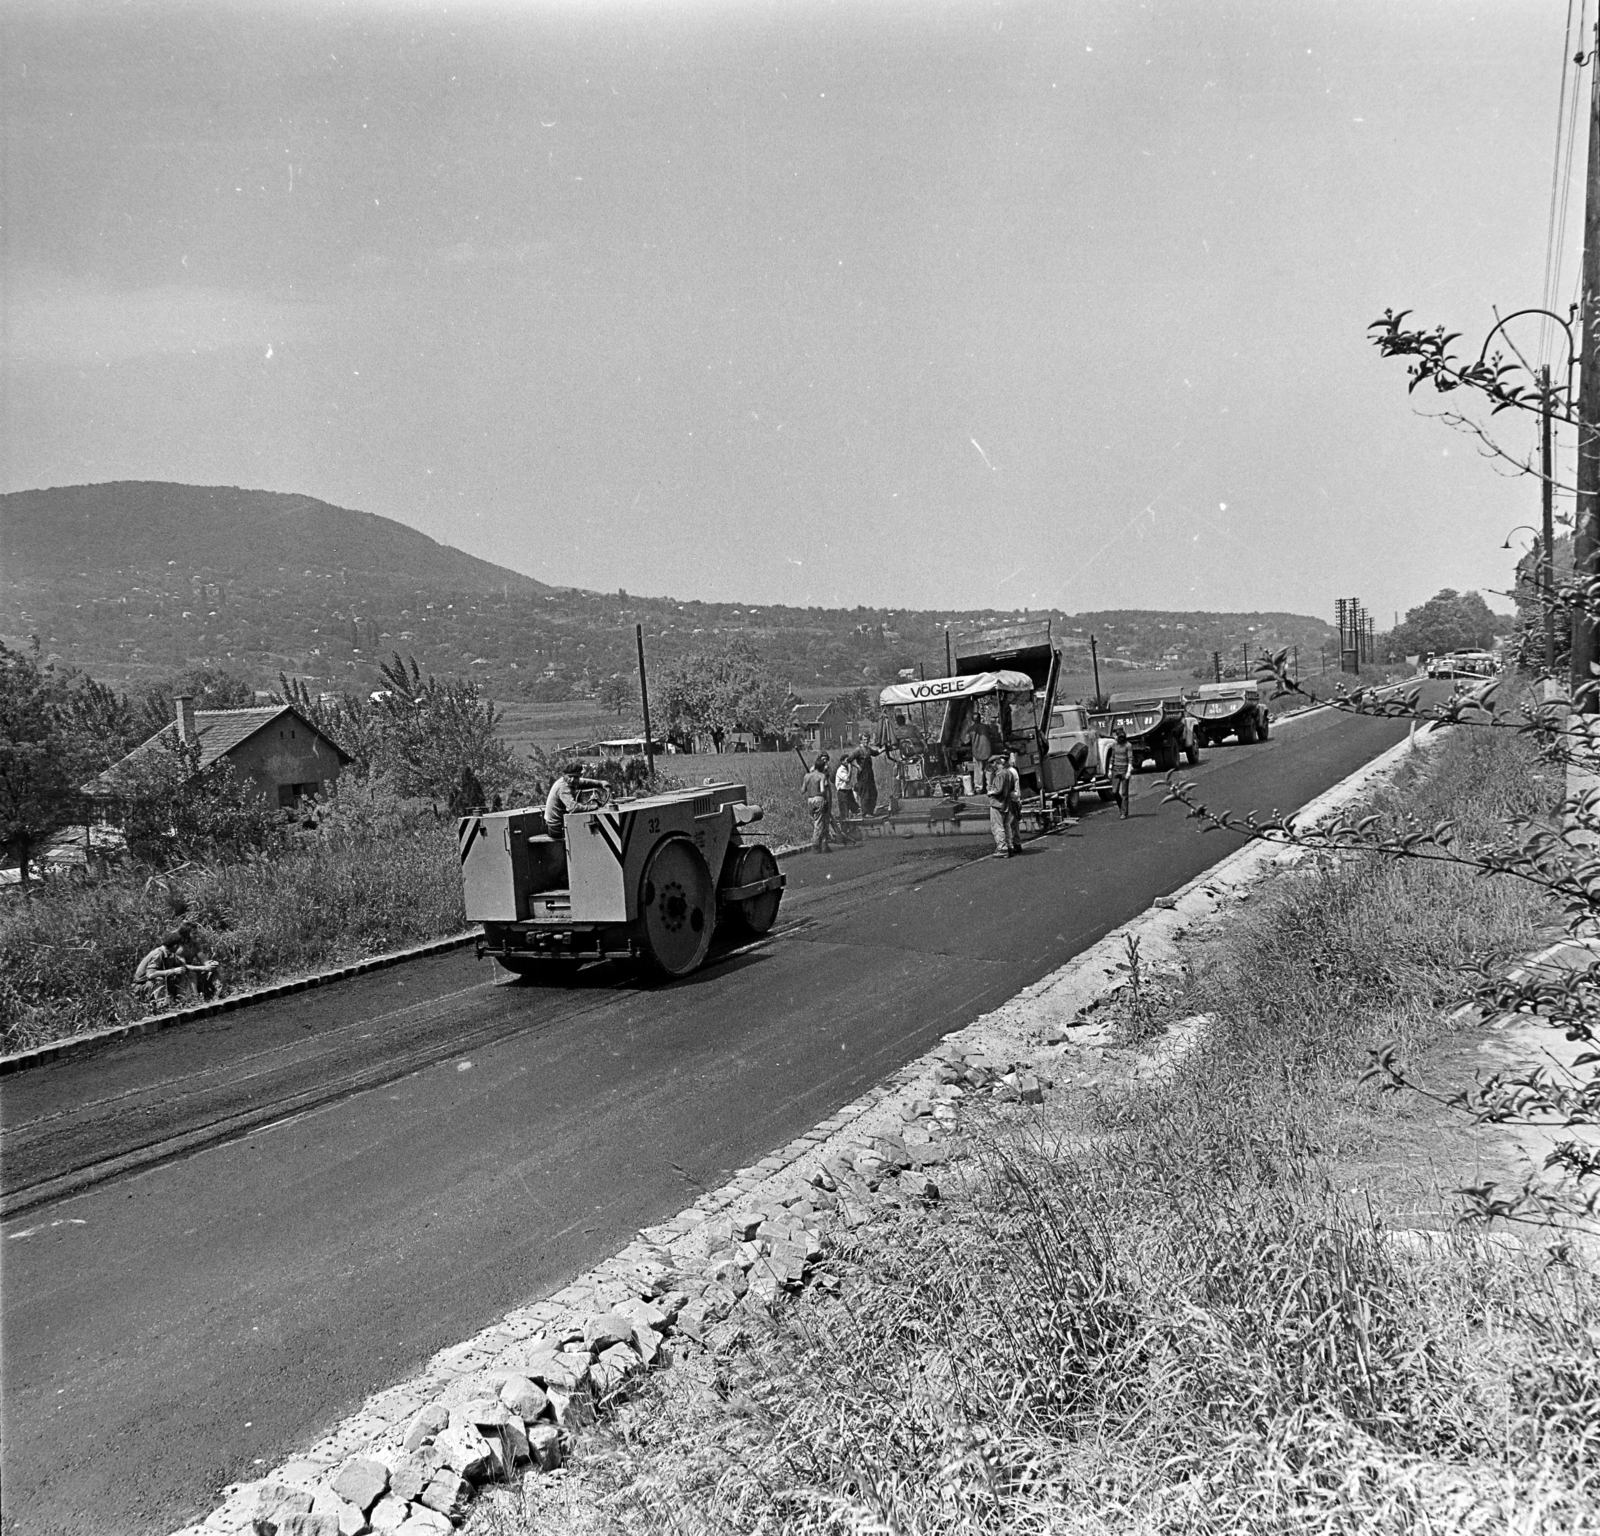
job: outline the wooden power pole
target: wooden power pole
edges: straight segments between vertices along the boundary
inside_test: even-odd
[[[1540,369],[1541,419],[1542,580],[1543,585],[1542,600],[1545,641],[1545,675],[1551,679],[1555,676],[1555,652],[1553,495],[1554,473],[1552,449],[1552,416],[1549,367],[1545,366]]]
[[[654,756],[649,706],[647,677],[642,632],[642,623],[636,623],[636,637],[642,712],[647,770],[652,778],[654,774]]]
[[[1591,88],[1581,295],[1580,375],[1577,432],[1577,491],[1574,527],[1574,579],[1580,589],[1600,575],[1600,423],[1600,68],[1596,67],[1594,38],[1590,41]],[[1581,604],[1573,613],[1570,677],[1576,708],[1585,713],[1596,712],[1593,663],[1596,658],[1596,623]],[[1580,699],[1578,689],[1587,690]]]

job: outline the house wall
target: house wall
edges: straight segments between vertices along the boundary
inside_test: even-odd
[[[339,756],[329,744],[297,720],[284,717],[259,731],[228,754],[228,760],[237,771],[259,786],[272,804],[281,803],[280,788],[286,786],[330,785],[338,777],[340,766]]]

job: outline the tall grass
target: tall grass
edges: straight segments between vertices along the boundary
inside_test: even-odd
[[[1587,1270],[1552,1267],[1459,1233],[1424,1246],[1396,1241],[1364,1191],[1350,1191],[1318,1139],[1331,1119],[1358,1114],[1380,1139],[1393,1108],[1353,1085],[1369,1044],[1391,1036],[1420,1051],[1446,1029],[1446,1010],[1465,989],[1457,964],[1520,951],[1553,916],[1536,891],[1443,868],[1350,860],[1305,869],[1275,882],[1201,959],[1182,1002],[1214,1011],[1219,1027],[1167,1078],[1056,1106],[1043,1121],[1004,1109],[979,1126],[976,1164],[935,1221],[904,1213],[836,1241],[842,1300],[811,1296],[717,1362],[710,1392],[664,1377],[657,1401],[600,1451],[580,1488],[521,1513],[486,1514],[480,1528],[647,1531],[1219,1533],[1522,1532],[1600,1529],[1600,1289]],[[1520,741],[1458,732],[1445,742],[1426,781],[1409,774],[1381,802],[1459,821],[1465,836],[1492,842],[1512,813],[1549,810]]]
[[[457,932],[466,927],[452,825],[422,823],[326,840],[278,856],[185,871],[160,884],[131,877],[89,886],[62,878],[45,881],[31,901],[13,900],[0,911],[0,1049],[11,1052],[140,1016],[147,1008],[131,987],[136,963],[175,923],[171,894],[180,895],[230,988],[249,987]]]

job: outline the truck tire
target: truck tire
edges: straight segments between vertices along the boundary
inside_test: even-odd
[[[1264,713],[1261,718],[1259,724],[1259,740],[1264,741],[1269,740],[1270,728],[1270,717]]]
[[[1174,771],[1179,767],[1180,748],[1177,739],[1169,737],[1162,741],[1158,746],[1155,753],[1156,768],[1158,772],[1166,773]]]
[[[1201,742],[1197,736],[1192,743],[1185,748],[1185,755],[1188,765],[1192,767],[1198,766],[1201,761]]]
[[[650,855],[641,878],[639,908],[644,952],[654,967],[665,976],[676,978],[690,974],[704,961],[716,924],[715,889],[703,856],[685,837],[671,837],[659,843]]]
[[[735,928],[750,936],[760,936],[770,931],[776,920],[782,895],[782,889],[774,889],[753,897],[727,903],[723,914]],[[752,844],[736,851],[728,884],[742,886],[771,878],[779,873],[777,860],[766,845]]]
[[[1240,720],[1237,729],[1238,742],[1244,745],[1254,744],[1257,739],[1256,726],[1253,719],[1247,717]]]

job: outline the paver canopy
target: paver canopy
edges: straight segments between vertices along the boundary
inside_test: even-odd
[[[1034,687],[1032,680],[1024,673],[1006,670],[962,676],[920,680],[891,685],[883,689],[880,695],[880,705],[884,706],[931,703],[998,693],[1016,693],[1032,695]]]

